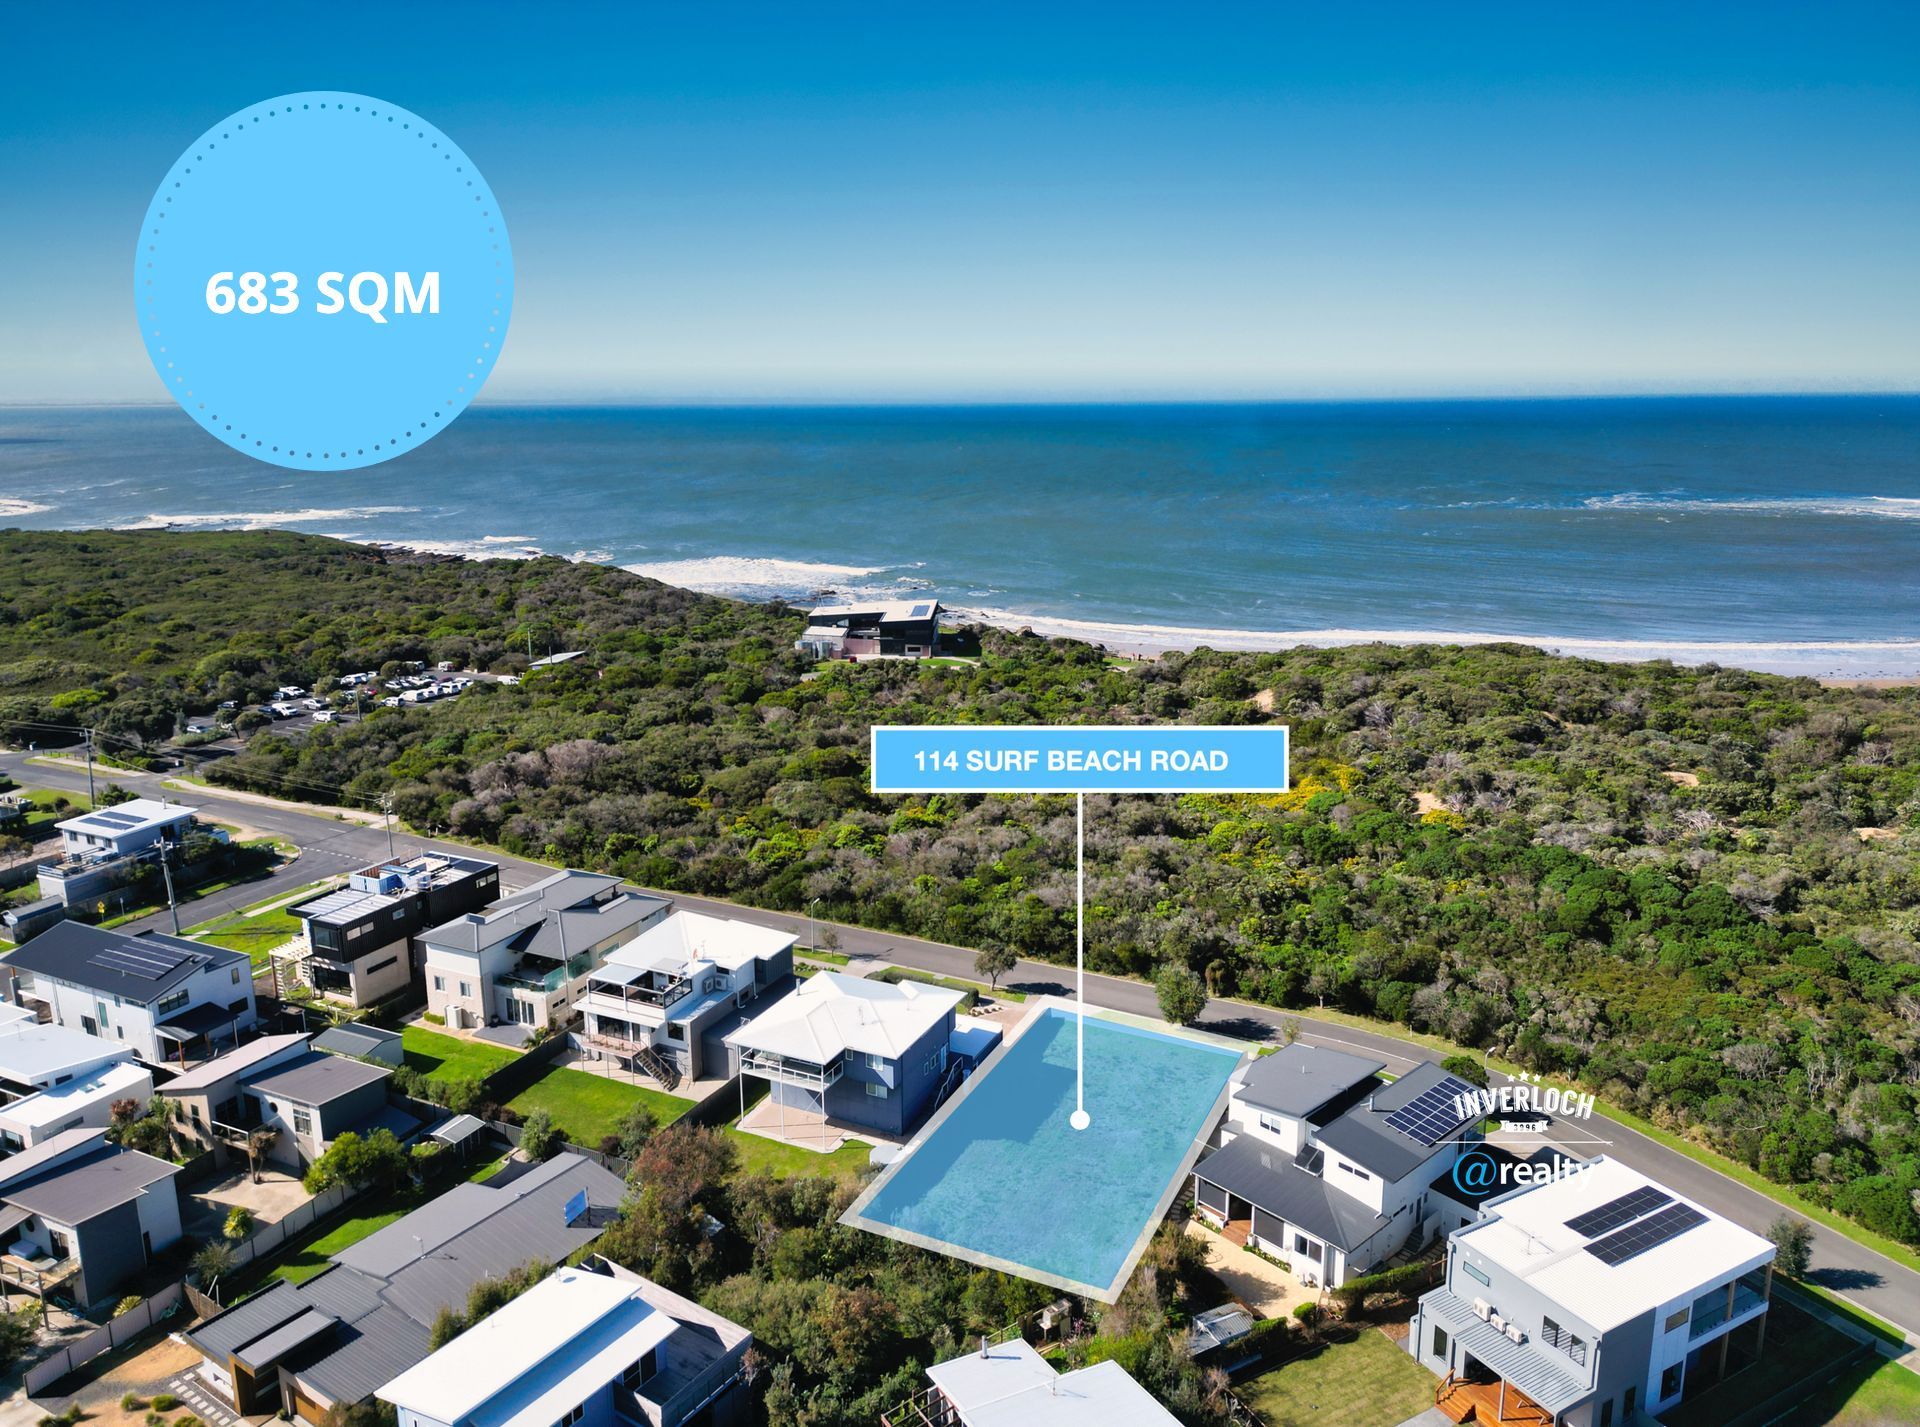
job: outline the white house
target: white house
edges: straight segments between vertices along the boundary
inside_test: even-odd
[[[424,951],[428,1011],[456,1029],[515,1023],[529,1028],[562,1026],[572,1019],[586,993],[589,973],[603,964],[608,954],[666,917],[671,904],[607,875],[568,870],[551,875],[476,912],[469,912],[417,934]]]
[[[380,1388],[377,1396],[395,1406],[399,1427],[621,1427],[629,1423],[651,1427],[727,1427],[747,1421],[750,1395],[741,1375],[741,1362],[752,1339],[748,1330],[627,1270],[611,1267],[607,1273],[564,1267]]]
[[[1234,1080],[1220,1145],[1195,1167],[1194,1182],[1197,1211],[1234,1242],[1253,1245],[1287,1262],[1304,1282],[1331,1287],[1377,1268],[1408,1242],[1417,1245],[1456,1221],[1457,1206],[1430,1193],[1435,1180],[1449,1171],[1464,1149],[1479,1143],[1478,1112],[1457,1110],[1456,1099],[1475,1088],[1428,1061],[1391,1083],[1381,1078],[1381,1061],[1297,1043],[1250,1062]]]
[[[45,1007],[51,1023],[126,1045],[151,1065],[208,1053],[215,1045],[233,1044],[258,1021],[249,959],[245,954],[157,933],[128,934],[65,920],[9,955],[8,962],[20,976],[20,996]]]
[[[66,1130],[109,1127],[114,1103],[132,1100],[144,1106],[154,1095],[152,1071],[128,1058],[95,1066],[55,1086],[14,1100],[0,1107],[0,1151],[10,1152],[37,1145]]]
[[[107,1145],[103,1129],[67,1130],[0,1163],[0,1243],[8,1246],[0,1258],[0,1269],[11,1288],[39,1295],[64,1294],[83,1307],[112,1300],[118,1288],[182,1236],[177,1179],[180,1167],[148,1155]]]
[[[161,800],[137,798],[57,822],[65,858],[102,861],[134,855],[163,842],[178,843],[185,837],[199,809]]]
[[[723,1038],[752,1004],[768,991],[782,989],[791,981],[795,934],[730,918],[679,910],[608,953],[604,965],[590,973],[583,1005],[588,1044],[673,1086],[680,1078],[725,1077],[732,1073],[733,1057]]]
[[[1179,1420],[1112,1360],[1060,1374],[1022,1338],[989,1346],[926,1369],[932,1387],[902,1407],[882,1415],[882,1427],[1113,1427],[1177,1427]]]
[[[0,1095],[13,1099],[63,1085],[106,1065],[133,1059],[134,1051],[124,1044],[59,1025],[38,1021],[30,1008],[0,1004]]]
[[[1422,1296],[1407,1342],[1407,1350],[1443,1380],[1436,1402],[1451,1415],[1471,1404],[1476,1417],[1545,1420],[1571,1427],[1624,1427],[1639,1412],[1656,1415],[1757,1359],[1763,1351],[1775,1248],[1769,1241],[1658,1184],[1636,1170],[1605,1156],[1486,1201],[1477,1221],[1451,1233],[1444,1284]]]

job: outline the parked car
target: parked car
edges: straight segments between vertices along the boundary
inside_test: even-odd
[[[307,693],[304,688],[297,686],[282,686],[276,690],[276,698],[283,700],[303,697]]]
[[[313,723],[318,724],[333,723],[337,716],[331,711],[324,709],[313,714]]]

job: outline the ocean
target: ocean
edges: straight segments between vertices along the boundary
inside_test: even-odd
[[[428,446],[366,471],[309,475],[252,462],[210,441],[173,407],[0,408],[0,523],[32,527],[287,528],[491,558],[546,553],[611,562],[687,587],[754,598],[934,594],[957,611],[1132,648],[1506,638],[1603,658],[1663,657],[1832,676],[1920,675],[1920,397],[1620,399],[1046,407],[660,409],[476,406]]]

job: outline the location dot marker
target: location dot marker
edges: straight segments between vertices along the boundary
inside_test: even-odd
[[[1091,1118],[1088,1112],[1083,1109],[1077,1109],[1070,1115],[1070,1124],[1074,1130],[1085,1130],[1090,1126]]]

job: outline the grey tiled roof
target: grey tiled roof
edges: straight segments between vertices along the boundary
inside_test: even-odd
[[[111,1149],[56,1168],[43,1175],[7,1187],[4,1193],[5,1202],[66,1224],[80,1224],[118,1206],[138,1199],[147,1188],[180,1173],[178,1166],[134,1150]]]

